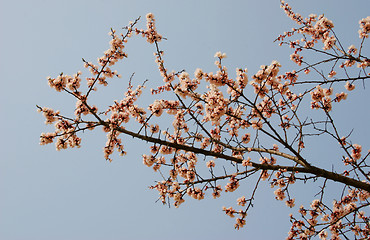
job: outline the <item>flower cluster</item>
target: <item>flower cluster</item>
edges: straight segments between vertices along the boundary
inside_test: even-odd
[[[370,236],[370,229],[368,224],[369,218],[365,216],[364,212],[360,210],[363,206],[368,206],[369,204],[362,205],[358,204],[365,201],[370,197],[370,193],[356,190],[348,190],[348,194],[342,197],[341,201],[333,201],[333,205],[331,209],[326,206],[318,199],[313,200],[309,209],[305,209],[302,205],[299,209],[299,213],[303,217],[304,221],[298,220],[291,215],[292,226],[287,239],[307,239],[317,234],[322,239],[327,239],[330,233],[332,239],[340,239],[340,235],[344,232],[351,231],[357,238],[366,239]],[[353,222],[349,219],[354,219]]]
[[[78,91],[76,90],[80,87],[81,77],[80,79],[81,72],[79,71],[78,73],[73,76],[65,75],[62,73],[56,78],[47,77],[49,86],[59,92],[66,89],[66,88],[70,90],[71,91]]]
[[[147,40],[149,43],[160,42],[162,38],[162,37],[157,31],[155,25],[155,21],[154,16],[152,13],[148,13],[146,16],[147,24],[147,28],[145,31],[141,31],[143,35],[147,38]]]
[[[212,85],[211,85],[209,91],[201,97],[206,101],[205,108],[206,115],[204,117],[206,121],[210,121],[216,126],[220,124],[221,117],[225,114],[227,110],[227,106],[229,102],[228,99],[224,98],[223,94],[216,86]]]
[[[317,40],[321,40],[324,45],[323,48],[325,50],[329,50],[334,47],[337,40],[334,35],[330,35],[331,30],[334,26],[333,22],[322,15],[318,17],[314,14],[312,14],[307,18],[303,18],[300,14],[294,13],[289,5],[283,1],[281,1],[281,6],[289,17],[293,20],[300,25],[303,25],[303,27],[297,29],[293,29],[292,32],[287,32],[277,38],[281,41],[286,37],[290,37],[296,32],[304,34],[311,35],[312,39],[311,41],[306,38],[302,38],[302,44],[301,46],[299,40],[288,43],[291,47],[296,49],[294,54],[291,55],[291,59],[295,62],[300,66],[302,63],[303,56],[298,55],[298,52],[302,51],[302,48],[312,49],[317,41]]]
[[[365,18],[364,18],[359,21],[360,26],[359,35],[360,38],[367,38],[369,37],[368,33],[370,32],[370,16],[369,16]]]
[[[229,179],[229,183],[226,184],[225,188],[225,192],[232,192],[236,190],[239,186],[239,180],[238,180],[233,176]]]
[[[353,147],[351,156],[355,161],[360,159],[361,157],[362,148],[361,145],[355,144],[353,144],[352,147]]]
[[[310,92],[312,101],[311,104],[311,108],[314,109],[322,108],[324,111],[328,112],[332,110],[332,101],[330,96],[332,93],[332,89],[322,89],[321,86],[318,85],[315,90]]]
[[[82,138],[77,137],[76,132],[76,130],[72,123],[71,124],[68,120],[62,119],[61,119],[55,123],[55,129],[56,129],[55,133],[60,136],[57,138],[56,145],[56,149],[58,150],[65,149],[68,147],[72,147],[70,148],[76,147],[80,147],[81,139]]]
[[[39,108],[38,111],[43,113],[43,115],[46,119],[45,124],[51,124],[55,122],[58,118],[57,117],[60,113],[59,111],[55,111],[52,109],[44,107],[45,108]]]
[[[185,99],[186,99],[187,96],[194,96],[194,92],[198,87],[198,86],[200,83],[200,79],[197,78],[192,80],[187,72],[183,72],[178,76],[179,80],[179,84],[176,84],[174,87],[174,92],[178,95]]]

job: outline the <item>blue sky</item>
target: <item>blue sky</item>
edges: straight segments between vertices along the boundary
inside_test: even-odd
[[[0,141],[0,239],[11,240],[120,239],[236,239],[284,239],[289,228],[288,214],[293,211],[274,199],[273,191],[267,186],[257,194],[258,202],[248,215],[246,227],[239,231],[233,229],[234,222],[221,211],[222,206],[235,206],[236,198],[252,189],[246,182],[237,193],[224,196],[216,200],[210,198],[200,201],[190,199],[178,209],[157,203],[157,192],[147,188],[160,177],[142,164],[141,154],[147,152],[147,144],[126,138],[128,155],[122,158],[116,156],[112,164],[104,160],[102,149],[106,140],[103,132],[87,133],[83,138],[83,146],[79,149],[56,152],[53,145],[39,146],[39,134],[51,129],[44,125],[42,115],[36,112],[36,104],[70,112],[74,107],[74,100],[49,88],[45,76],[55,76],[61,72],[73,74],[83,67],[81,57],[93,62],[107,49],[110,38],[107,34],[111,27],[117,30],[136,18],[142,16],[141,27],[145,26],[144,17],[149,11],[155,15],[159,32],[169,40],[161,42],[169,69],[180,70],[185,69],[191,73],[198,67],[213,69],[213,54],[218,51],[226,52],[228,56],[225,63],[229,68],[248,67],[250,75],[256,72],[261,64],[267,64],[276,59],[289,71],[293,65],[289,61],[290,50],[272,42],[281,33],[295,26],[279,7],[279,0],[249,1],[132,1],[95,0],[85,1],[41,1],[8,1],[0,0],[0,70],[1,74],[0,103],[1,118],[0,130],[2,134]],[[341,36],[346,46],[358,42],[358,21],[369,15],[370,4],[368,0],[349,1],[321,0],[289,1],[295,10],[305,16],[311,13],[323,14],[334,21],[336,33]],[[161,80],[153,60],[154,47],[138,37],[127,44],[128,59],[115,67],[123,77],[112,81],[113,91],[97,94],[93,100],[106,104],[112,101],[112,95],[119,96],[127,85],[127,80],[134,71],[137,85],[147,78],[153,82]],[[362,135],[357,132],[359,140],[365,141],[364,134],[370,132],[365,129]],[[369,121],[369,115],[363,115],[362,121]],[[352,120],[361,125],[360,118]]]

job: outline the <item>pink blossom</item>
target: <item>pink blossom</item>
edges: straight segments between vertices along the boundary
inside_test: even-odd
[[[345,88],[349,91],[351,91],[355,89],[355,85],[354,84],[349,82],[348,80],[345,85]]]
[[[290,208],[293,208],[295,205],[295,199],[293,198],[294,199],[290,199],[286,201],[286,205]]]
[[[45,145],[53,142],[53,140],[56,136],[56,133],[41,133],[40,140],[40,145]]]
[[[325,17],[321,17],[319,20],[319,21],[316,22],[316,26],[314,27],[320,27],[324,28],[329,29],[333,28],[334,26],[333,22]]]
[[[297,54],[298,53],[294,53],[290,55],[290,59],[294,62],[299,66],[301,66],[303,57]]]
[[[324,45],[323,49],[325,50],[329,50],[330,49],[334,46],[336,42],[336,38],[333,36],[329,37],[324,40]]]
[[[213,198],[215,199],[221,196],[220,195],[220,194],[222,190],[221,185],[217,185],[214,189],[214,190],[212,194]]]
[[[357,144],[353,144],[352,147],[353,147],[351,157],[355,160],[357,160],[361,158],[362,146]]]
[[[235,227],[236,229],[240,229],[242,227],[246,224],[246,221],[245,220],[241,218],[237,218],[236,221]]]
[[[245,134],[242,138],[243,139],[241,139],[244,144],[248,144],[250,141],[250,134],[249,133]]]
[[[331,78],[332,78],[337,74],[333,69],[329,74],[328,77]]]
[[[225,211],[225,213],[229,216],[233,218],[234,216],[235,218],[234,214],[237,212],[231,207],[228,208],[224,207],[223,206],[223,211]]]
[[[215,53],[214,57],[216,57],[222,59],[227,57],[226,54],[227,53],[222,53],[219,51]]]
[[[245,205],[247,201],[245,197],[246,196],[243,196],[237,199],[237,204],[241,206],[245,206]]]
[[[155,100],[155,102],[153,104],[149,105],[148,109],[153,113],[153,115],[157,116],[157,117],[161,116],[163,112],[163,108],[162,101],[160,100]]]
[[[350,45],[348,48],[348,52],[347,50],[348,54],[356,54],[357,53],[357,49],[354,45]]]
[[[248,158],[243,160],[242,163],[242,165],[246,167],[247,166],[252,166],[251,161],[250,163],[251,158],[249,156]]]
[[[213,160],[209,160],[211,161],[208,161],[206,165],[207,165],[208,169],[209,168],[215,167],[215,162]]]
[[[229,183],[226,184],[225,189],[226,192],[232,192],[236,190],[239,186],[239,179],[238,181],[235,177],[231,177],[229,180]]]
[[[285,195],[281,188],[279,188],[275,190],[274,193],[276,197],[274,197],[278,200],[282,201],[285,197]]]
[[[339,102],[342,100],[346,100],[347,99],[347,95],[349,94],[342,92],[341,93],[337,93],[336,95],[336,99],[335,97],[334,101]]]
[[[199,79],[199,80],[203,78],[203,74],[204,74],[202,70],[203,69],[197,68],[194,74],[197,79]]]

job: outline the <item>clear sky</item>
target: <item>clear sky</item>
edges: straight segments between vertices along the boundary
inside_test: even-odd
[[[161,42],[169,70],[186,70],[191,73],[198,67],[213,69],[214,55],[217,51],[227,52],[228,57],[224,63],[231,69],[247,66],[251,75],[263,64],[270,64],[272,60],[279,60],[287,71],[293,66],[289,61],[290,50],[272,42],[279,34],[295,26],[279,7],[279,0],[243,1],[184,1],[68,0],[58,1],[36,0],[0,0],[0,133],[0,239],[15,240],[142,239],[284,239],[289,228],[289,213],[297,211],[285,208],[284,203],[276,201],[270,187],[264,187],[257,195],[257,205],[250,211],[245,229],[237,231],[233,229],[234,221],[221,211],[222,206],[235,206],[236,198],[251,188],[245,183],[237,193],[214,200],[210,198],[200,201],[190,199],[178,209],[167,207],[156,201],[158,196],[156,191],[147,189],[160,177],[142,164],[141,154],[147,152],[147,144],[127,138],[125,143],[129,154],[123,158],[115,156],[113,163],[105,162],[102,150],[106,140],[101,132],[86,134],[83,138],[83,146],[79,149],[56,152],[53,145],[39,146],[39,133],[52,130],[43,124],[44,118],[36,110],[36,104],[69,111],[74,108],[74,100],[49,88],[45,76],[55,76],[61,72],[72,75],[82,67],[81,57],[94,62],[108,47],[110,27],[118,29],[137,17],[142,16],[141,26],[145,27],[145,14],[151,12],[155,15],[158,31],[169,40]],[[323,14],[334,22],[336,31],[346,44],[358,44],[358,21],[370,14],[370,0],[349,1],[341,0],[311,0],[307,1],[289,1],[294,9],[305,16],[311,13]],[[154,48],[139,37],[127,43],[128,60],[115,67],[123,77],[112,84],[116,94],[121,95],[127,85],[127,80],[134,71],[137,85],[147,78],[151,81],[161,81],[153,59]],[[96,101],[108,104],[113,100],[111,96],[103,93],[95,97]],[[369,121],[369,115],[364,115],[364,122]],[[365,50],[369,53],[369,44]]]

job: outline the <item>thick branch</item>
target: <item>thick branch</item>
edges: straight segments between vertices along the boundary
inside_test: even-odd
[[[332,172],[316,167],[310,165],[309,167],[302,167],[286,166],[276,165],[260,164],[252,162],[251,161],[251,165],[255,168],[266,170],[279,170],[284,169],[290,172],[307,173],[337,182],[340,182],[344,184],[364,190],[370,192],[370,184]],[[232,161],[236,163],[242,163],[242,159],[208,150],[198,148],[191,146],[176,143],[167,141],[152,137],[139,134],[125,129],[120,127],[115,128],[115,130],[120,132],[145,141],[167,146],[177,149],[187,151],[193,152],[198,154],[202,154],[206,156],[212,156],[218,158]],[[263,152],[267,152],[272,150],[260,149]],[[108,123],[104,122],[103,124],[109,127]],[[254,149],[255,152],[259,149]],[[280,155],[283,157],[285,155]]]

